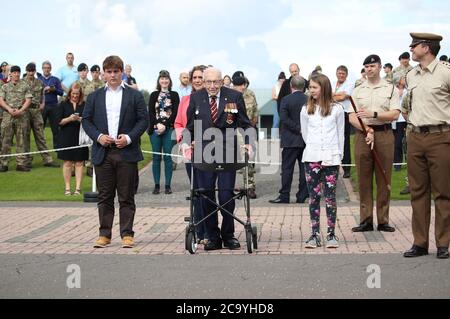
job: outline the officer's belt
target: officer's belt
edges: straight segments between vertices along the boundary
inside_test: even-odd
[[[411,125],[412,124],[408,125],[408,129],[413,132],[418,133],[424,133],[422,134],[432,133],[445,132],[450,131],[450,125],[446,124],[440,125],[417,126]]]

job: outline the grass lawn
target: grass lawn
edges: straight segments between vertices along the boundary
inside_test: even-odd
[[[41,155],[37,154],[33,155],[33,166],[31,172],[18,172],[15,170],[16,164],[15,159],[11,159],[9,163],[9,170],[4,173],[0,173],[0,201],[82,201],[84,196],[64,196],[64,182],[62,172],[62,162],[56,158],[56,153],[51,153],[54,160],[61,165],[61,168],[54,168],[44,167]],[[91,191],[92,183],[92,179],[85,174],[83,174],[82,191],[87,192]],[[143,150],[151,150],[148,134],[145,132],[141,139],[141,146]],[[45,133],[48,148],[52,148],[52,134],[50,128],[46,128]],[[144,161],[139,162],[139,170],[151,161],[151,154],[144,154]],[[31,134],[31,147],[32,151],[37,151],[33,134]],[[75,177],[72,177],[72,191],[75,187]],[[11,153],[16,153],[15,148],[13,145]]]
[[[397,171],[393,170],[392,172],[391,185],[391,200],[410,200],[410,195],[399,195],[400,191],[404,189],[405,185],[405,178],[407,175],[407,171],[406,166],[402,166],[401,171]],[[353,187],[355,192],[359,192],[358,178],[356,170],[353,166],[351,172],[351,178]],[[354,157],[354,135],[351,135],[351,148],[352,164],[355,164]],[[376,190],[375,175],[374,177],[374,184],[373,188],[374,192],[374,200],[376,197]]]

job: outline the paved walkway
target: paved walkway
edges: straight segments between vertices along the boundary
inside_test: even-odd
[[[0,203],[0,253],[15,254],[140,254],[148,255],[175,254],[187,254],[184,249],[185,227],[184,217],[189,215],[187,196],[188,188],[186,173],[183,165],[179,165],[174,174],[172,187],[175,193],[168,195],[152,195],[153,184],[150,166],[141,171],[139,192],[136,198],[137,210],[135,221],[136,247],[132,249],[121,249],[120,244],[117,208],[112,245],[105,249],[96,249],[92,247],[98,231],[98,216],[95,204],[81,203]],[[310,234],[310,222],[307,204],[269,204],[268,200],[277,197],[280,181],[279,171],[271,174],[257,174],[257,187],[258,199],[251,201],[252,224],[258,227],[259,249],[254,253],[263,255],[272,254],[345,254],[400,253],[412,246],[411,209],[409,202],[392,202],[390,213],[390,222],[398,230],[393,233],[382,233],[377,231],[364,233],[352,233],[350,228],[359,222],[359,204],[348,180],[339,179],[338,192],[338,217],[336,233],[340,240],[340,247],[336,249],[319,248],[314,250],[304,249],[304,243]],[[236,222],[236,236],[240,241],[243,248],[236,251],[225,250],[206,252],[200,246],[198,254],[247,254],[245,247],[245,234],[241,225]],[[434,246],[434,219],[431,220],[430,251]],[[243,218],[244,214],[241,201],[237,201],[237,216]],[[323,208],[321,224],[323,236],[326,231],[326,218]],[[298,181],[298,170],[294,175],[294,181]],[[291,195],[291,201],[295,200],[295,190]]]
[[[184,207],[157,208],[143,207],[138,208],[135,220],[136,244],[134,249],[121,249],[117,220],[115,221],[112,245],[105,249],[94,249],[92,245],[97,236],[98,218],[96,207],[90,207],[14,207],[0,208],[0,253],[19,254],[144,254],[152,255],[171,254],[185,254],[184,245],[184,234],[185,224],[183,219],[188,213],[188,209]],[[355,254],[378,253],[400,253],[411,247],[412,234],[410,224],[411,208],[404,206],[391,207],[391,222],[398,230],[393,233],[370,232],[364,233],[352,233],[351,228],[358,221],[358,207],[339,206],[336,234],[340,239],[341,246],[337,249],[318,248],[314,250],[304,249],[304,242],[310,234],[309,213],[306,205],[287,205],[285,206],[256,207],[252,209],[252,223],[258,227],[259,248],[255,254]],[[200,247],[198,254],[247,254],[246,249],[234,251],[225,250],[206,252]],[[241,225],[236,224],[236,235],[245,248],[245,234]],[[322,231],[326,230],[326,219],[322,216]],[[243,211],[240,207],[237,212],[237,216],[243,216]],[[430,242],[432,252],[435,243]],[[435,232],[432,226],[431,233]]]

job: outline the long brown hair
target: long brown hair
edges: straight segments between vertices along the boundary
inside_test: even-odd
[[[329,79],[326,75],[322,74],[316,74],[311,77],[310,81],[317,83],[320,87],[320,96],[318,101],[310,95],[308,99],[307,106],[307,113],[310,115],[314,114],[316,110],[316,105],[319,105],[321,111],[321,115],[324,117],[330,115],[331,113],[333,100],[331,83]]]
[[[82,104],[84,99],[84,94],[81,85],[78,83],[76,82],[72,84],[66,97],[66,101],[69,102],[70,102],[71,94],[74,88],[75,89],[79,89],[80,95],[79,94],[79,99],[77,105],[77,106]]]

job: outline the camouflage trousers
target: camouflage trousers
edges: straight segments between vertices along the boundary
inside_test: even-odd
[[[255,178],[256,171],[255,166],[255,164],[249,164],[248,169],[248,188],[251,189],[256,189]],[[243,169],[239,170],[239,174],[242,174],[243,176],[243,184],[244,186],[246,182],[245,169],[244,167]]]
[[[2,140],[1,129],[0,130],[0,153],[1,155],[2,144]],[[1,127],[1,125],[3,117],[3,112],[1,112],[0,115],[0,129]]]
[[[16,145],[16,153],[25,153],[25,136],[28,132],[29,120],[28,112],[17,118],[12,117],[9,113],[5,112],[3,114],[3,119],[1,125],[2,148],[1,153],[3,155],[7,155],[11,153],[11,149],[13,142],[13,137],[15,137]],[[17,156],[16,159],[17,165],[22,166],[26,166],[27,157],[22,155],[23,156]],[[8,166],[9,160],[10,162],[10,157],[2,157],[0,160],[0,166]]]
[[[31,131],[33,131],[35,141],[38,151],[44,151],[48,150],[46,143],[44,132],[44,125],[42,116],[41,112],[39,108],[30,108],[28,110],[29,122],[28,129],[25,135],[25,141],[24,139],[25,147],[25,152],[30,152],[31,147],[30,143],[31,135]],[[41,153],[42,159],[43,157],[43,162],[47,164],[52,162],[53,160],[49,153]],[[28,155],[27,158],[27,165],[31,166],[32,160],[32,156]]]

